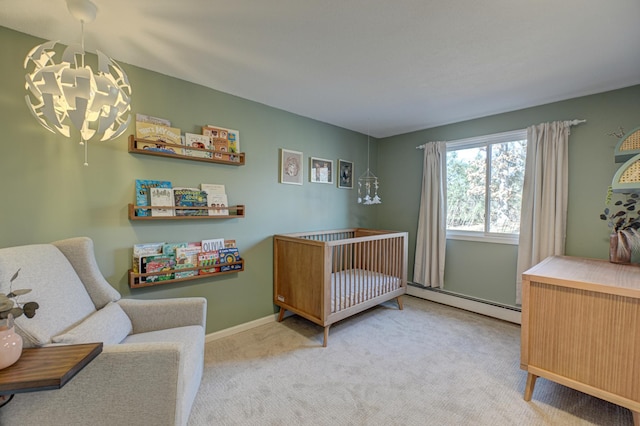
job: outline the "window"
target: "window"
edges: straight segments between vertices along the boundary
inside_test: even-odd
[[[447,187],[446,191],[447,213],[447,238],[476,240],[517,244],[519,229],[526,151],[526,129],[516,131],[454,141],[447,144]]]

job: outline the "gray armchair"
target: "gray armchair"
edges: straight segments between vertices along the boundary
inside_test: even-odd
[[[6,405],[0,408],[0,424],[8,426],[29,424],[48,425],[186,425],[201,380],[203,369],[206,298],[194,298],[151,300],[122,299],[119,293],[106,282],[99,270],[94,256],[93,243],[89,238],[82,237],[58,241],[50,244],[38,244],[0,249],[0,283],[4,286],[19,267],[20,276],[14,283],[14,288],[32,288],[27,299],[38,302],[40,307],[33,318],[16,318],[16,331],[23,337],[24,347],[97,342],[104,342],[103,352],[61,389],[18,394]]]

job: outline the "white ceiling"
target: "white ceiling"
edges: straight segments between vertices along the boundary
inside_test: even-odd
[[[311,118],[378,137],[384,137],[614,89],[640,84],[640,0],[180,0],[93,0],[99,9],[95,22],[85,25],[85,44],[88,51],[100,50],[118,61],[149,69]],[[64,0],[0,0],[0,25],[47,39],[59,40],[65,44],[80,42],[80,24],[69,14]]]

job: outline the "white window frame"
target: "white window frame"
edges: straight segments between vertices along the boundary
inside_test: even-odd
[[[490,145],[527,139],[527,129],[519,129],[519,130],[468,138],[447,142],[447,152],[470,148],[487,147]],[[513,234],[472,231],[452,230],[446,229],[446,239],[484,242],[501,244],[518,245],[519,239],[519,234]],[[488,186],[490,182],[490,168],[487,166],[486,171],[487,175],[485,185]],[[485,190],[485,212],[489,205],[489,193]],[[490,148],[487,151],[487,158],[490,154]],[[485,219],[485,231],[487,226]]]

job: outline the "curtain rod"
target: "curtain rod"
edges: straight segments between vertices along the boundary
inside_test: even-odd
[[[573,126],[588,122],[584,119],[572,119],[574,120],[564,121],[565,125]],[[427,144],[432,142],[428,142],[426,143],[416,147],[416,149],[424,149]]]

